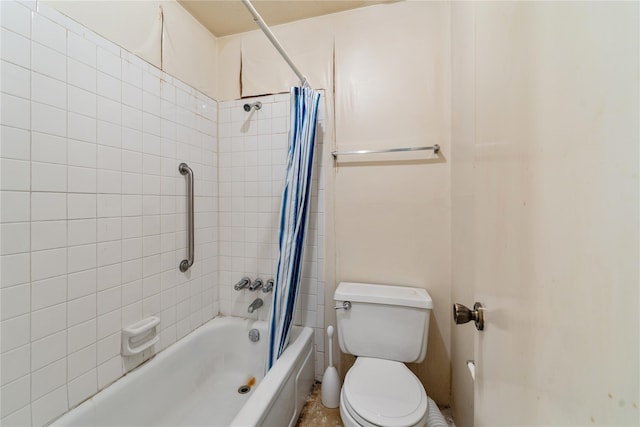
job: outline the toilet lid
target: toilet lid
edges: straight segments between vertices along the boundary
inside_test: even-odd
[[[426,414],[428,404],[426,392],[418,379],[403,363],[387,360],[363,357],[359,357],[352,368],[348,371],[343,388],[344,396],[352,410],[360,417],[372,424],[380,426],[397,427],[403,427],[417,425]]]

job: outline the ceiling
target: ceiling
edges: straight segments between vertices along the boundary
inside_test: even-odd
[[[388,0],[357,0],[353,1],[329,0],[252,0],[254,6],[269,26],[281,24],[304,19],[381,3],[388,3]],[[180,4],[217,37],[229,35],[253,30],[258,28],[251,15],[240,0],[178,0]]]

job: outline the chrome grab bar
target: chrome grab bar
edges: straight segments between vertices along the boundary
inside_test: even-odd
[[[187,205],[188,209],[187,216],[188,240],[188,259],[181,260],[179,267],[181,272],[185,272],[194,264],[194,178],[192,169],[185,163],[181,163],[179,166],[179,172],[183,175],[187,175]]]

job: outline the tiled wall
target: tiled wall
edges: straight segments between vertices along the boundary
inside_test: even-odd
[[[161,316],[161,340],[156,351],[169,345],[217,314],[217,103],[52,10],[36,4],[1,1],[1,199],[0,295],[1,299],[1,425],[44,424],[120,377],[143,358],[124,360],[120,355],[120,328],[149,315]],[[179,162],[186,160],[195,172],[196,263],[186,275],[176,269],[186,250],[186,183],[177,170]]]
[[[219,284],[220,312],[223,314],[268,319],[273,295],[245,290],[235,291],[232,286],[245,275],[253,279],[259,277],[265,280],[275,277],[278,253],[278,224],[287,158],[287,134],[289,127],[289,93],[219,103],[219,214],[220,224],[219,251]],[[294,323],[315,328],[316,358],[316,377],[321,378],[324,368],[324,341],[323,337],[324,317],[324,231],[323,227],[324,199],[322,154],[323,150],[323,95],[320,105],[312,188],[311,209],[300,292]],[[247,313],[248,306],[257,297],[263,298],[265,305],[252,315]],[[261,109],[244,112],[243,104],[262,101]]]

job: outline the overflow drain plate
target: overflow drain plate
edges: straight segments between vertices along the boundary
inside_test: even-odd
[[[248,393],[251,389],[252,388],[246,385],[243,385],[238,388],[238,393],[243,394],[244,394]]]

